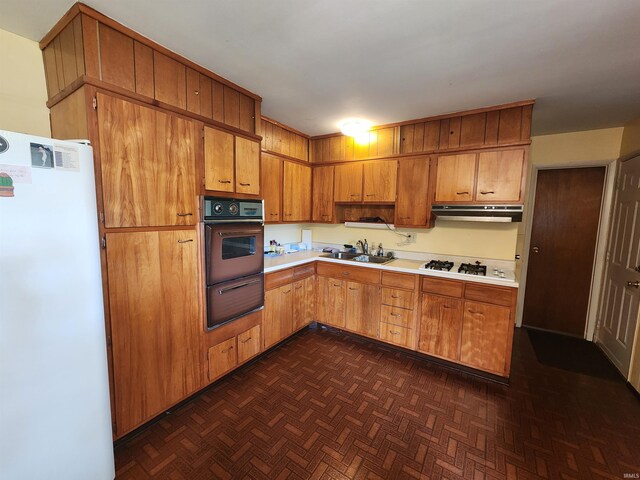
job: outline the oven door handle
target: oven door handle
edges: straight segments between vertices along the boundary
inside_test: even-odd
[[[225,288],[218,290],[219,294],[221,295],[229,291],[232,291],[237,289],[242,288],[259,283],[260,283],[260,280],[252,280],[254,281],[247,282],[237,285]]]
[[[252,234],[259,234],[263,232],[260,230],[245,230],[245,231],[223,232],[218,232],[219,237],[238,236],[242,236]]]

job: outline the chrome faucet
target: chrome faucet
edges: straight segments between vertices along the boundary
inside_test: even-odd
[[[361,249],[363,254],[368,254],[369,252],[369,246],[367,241],[365,237],[364,242],[362,240],[358,240],[356,243],[356,246],[359,246]]]

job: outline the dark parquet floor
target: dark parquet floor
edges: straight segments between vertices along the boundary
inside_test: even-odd
[[[400,353],[375,343],[330,330],[308,329],[248,366],[243,367],[116,448],[117,479],[203,480],[208,479],[402,479],[406,478],[447,479],[611,479],[636,478],[640,470],[640,403],[621,380],[613,381],[544,366],[538,362],[525,332],[516,329],[511,385],[504,386]]]

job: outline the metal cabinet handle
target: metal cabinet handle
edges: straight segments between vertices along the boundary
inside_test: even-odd
[[[473,310],[468,310],[468,313],[476,315],[474,314],[482,314],[482,312],[480,312]]]
[[[345,276],[349,276],[351,274],[348,272],[344,271],[341,273]]]
[[[350,194],[351,197],[355,197],[359,196],[359,194]]]
[[[461,192],[456,192],[457,195],[469,194],[469,192],[468,191],[465,191]]]
[[[389,334],[390,333],[393,335],[397,335],[401,333],[400,331],[393,331],[389,330]]]
[[[244,340],[241,340],[241,343],[244,344],[248,342],[248,341],[252,339],[252,337],[250,337]]]
[[[451,307],[446,305],[441,305],[441,308],[446,309],[451,309]]]
[[[291,289],[290,289],[286,291],[281,292],[284,294],[287,294],[291,292]]]
[[[628,281],[627,283],[627,287],[640,288],[640,281],[636,281],[634,282]]]
[[[185,240],[178,240],[178,243],[182,244],[187,243],[193,242],[193,239],[187,239]]]
[[[492,191],[481,191],[480,193],[483,195],[489,194],[493,194],[496,192]]]
[[[219,183],[226,184],[230,184],[231,182],[231,180],[218,180]]]
[[[366,194],[367,197],[371,197],[375,196],[375,194]]]
[[[270,213],[270,216],[276,216],[279,214],[275,213]]]
[[[401,316],[400,314],[392,313],[391,312],[390,316],[397,317],[401,317]]]
[[[341,285],[339,284],[331,284],[335,287],[341,287]]]
[[[539,253],[540,250],[539,247],[536,246],[532,247],[532,249],[533,253],[537,253],[535,254]]]
[[[391,295],[391,298],[395,299],[399,299],[400,297],[396,295]]]
[[[235,348],[233,347],[235,346],[230,346],[230,347],[222,351],[221,353],[226,353]]]
[[[259,234],[263,232],[260,230],[246,230],[244,231],[240,231],[222,232],[218,232],[218,233],[220,237],[237,236],[243,236],[253,234]]]
[[[242,186],[249,186],[252,184],[248,183],[244,183],[240,182],[239,184]]]
[[[194,214],[190,213],[177,213],[177,216],[182,217],[191,216]]]
[[[242,288],[259,283],[261,281],[259,280],[255,280],[253,281],[247,282],[237,285],[221,289],[218,290],[221,295],[227,292]]]
[[[360,289],[357,288],[349,287],[349,290],[356,291]]]

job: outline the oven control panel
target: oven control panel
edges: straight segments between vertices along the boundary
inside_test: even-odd
[[[204,197],[203,213],[205,222],[228,222],[241,221],[264,222],[263,211],[263,200],[257,200],[234,199],[215,197]]]

